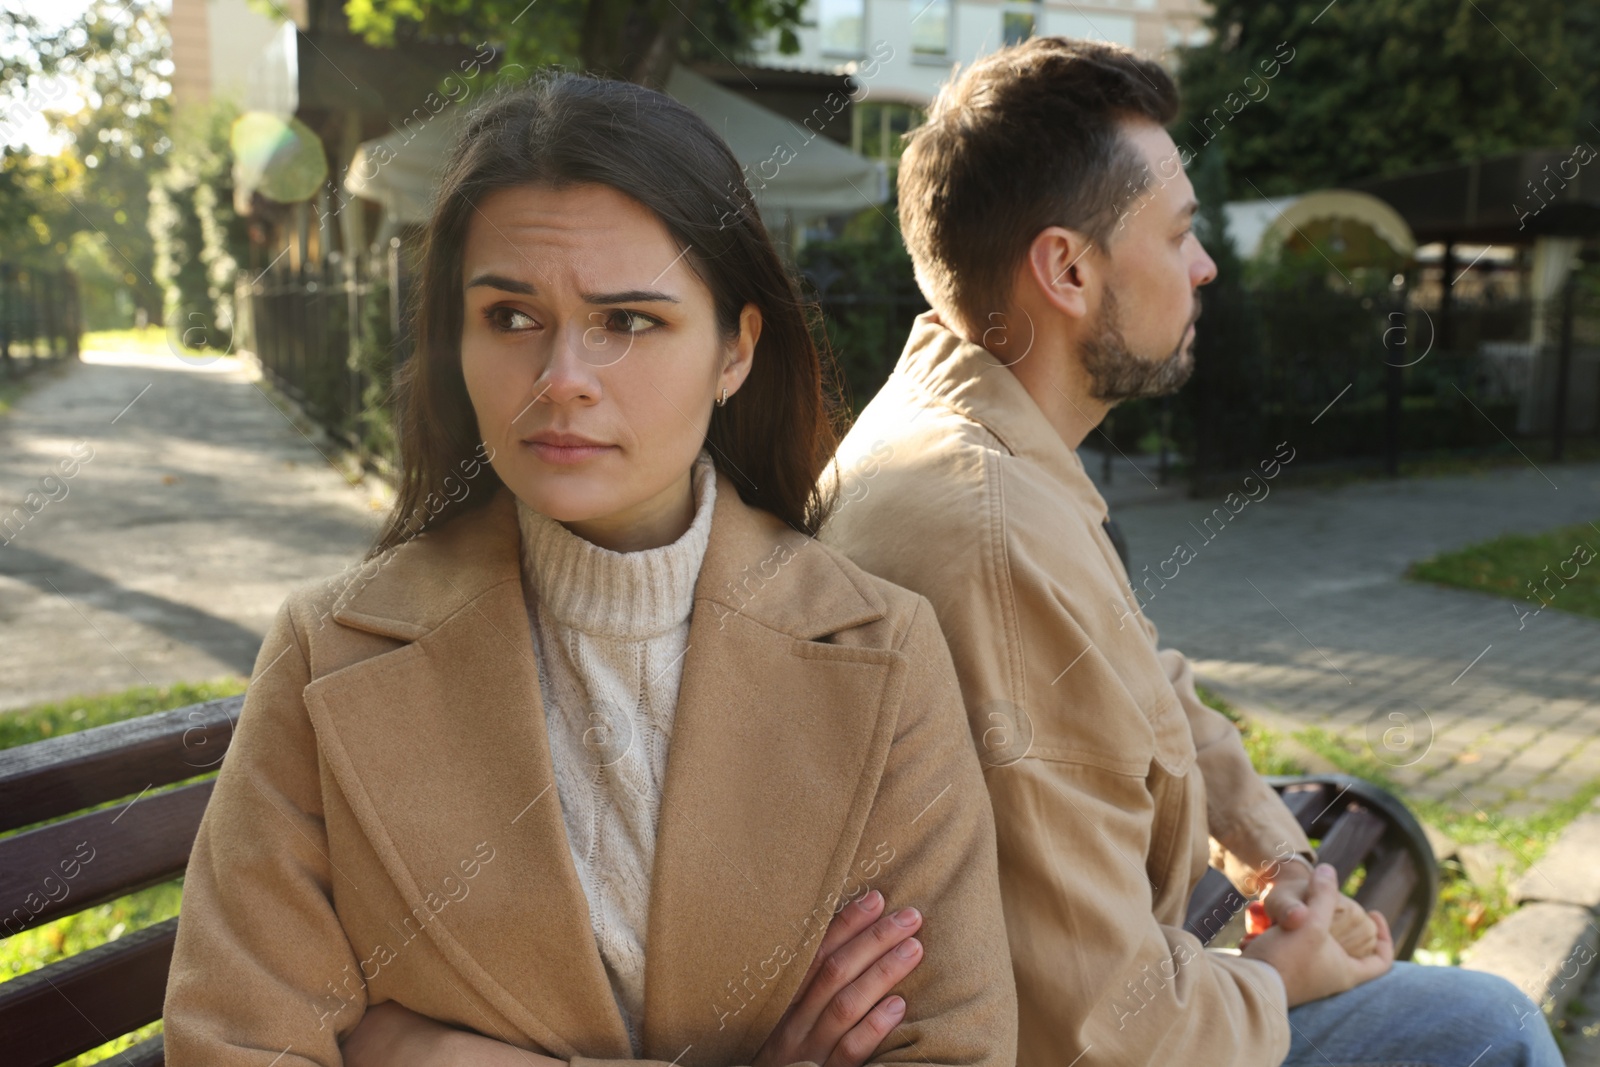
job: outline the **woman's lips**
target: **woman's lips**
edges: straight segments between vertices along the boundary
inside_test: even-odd
[[[531,449],[537,457],[545,462],[556,465],[574,465],[597,457],[614,449],[615,445],[559,445],[538,441],[523,441],[523,445]]]

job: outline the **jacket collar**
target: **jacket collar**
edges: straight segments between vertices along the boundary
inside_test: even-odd
[[[905,654],[880,647],[809,640],[885,616],[886,603],[862,572],[742,499],[720,471],[712,528],[697,585],[661,804],[647,930],[646,1004],[641,1033],[647,1050],[667,1060],[696,1044],[686,1063],[746,1062],[788,1005],[806,969],[830,914],[818,904],[845,882],[887,759],[908,664]],[[398,637],[408,642],[318,677],[303,692],[320,750],[355,819],[407,908],[424,907],[444,874],[479,843],[497,853],[465,897],[423,928],[466,985],[499,1014],[504,1039],[534,1042],[556,1056],[630,1057],[569,849],[554,777],[519,565],[514,499],[503,485],[489,503],[407,543],[332,616],[345,626]],[[774,967],[774,945],[792,945],[796,962]]]
[[[991,432],[1011,453],[1040,462],[1073,488],[1104,519],[1108,509],[1074,449],[1068,447],[1018,378],[981,345],[968,341],[943,323],[932,309],[918,315],[894,372],[916,384],[923,392]]]

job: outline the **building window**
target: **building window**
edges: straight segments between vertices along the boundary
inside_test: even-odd
[[[1002,12],[1002,39],[1004,47],[1020,43],[1035,35],[1037,24],[1037,4],[1009,4]]]
[[[818,23],[822,50],[825,54],[834,55],[859,56],[864,52],[865,0],[818,0]]]
[[[903,151],[903,135],[913,128],[921,124],[925,117],[924,109],[910,104],[872,101],[858,104],[851,108],[852,122],[852,150],[867,158],[887,161],[889,166],[890,188],[894,188],[894,174]]]
[[[946,56],[949,50],[950,10],[953,4],[948,0],[911,0],[914,12],[911,23],[913,55]]]

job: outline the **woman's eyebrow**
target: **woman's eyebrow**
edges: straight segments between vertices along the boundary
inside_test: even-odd
[[[635,289],[608,293],[590,293],[580,294],[588,304],[609,304],[643,302],[662,302],[679,303],[677,297],[662,291],[646,289]]]
[[[530,284],[505,277],[501,275],[490,273],[485,273],[476,276],[466,283],[465,289],[476,287],[487,287],[525,295],[536,295],[537,290]]]
[[[680,303],[679,298],[663,291],[650,289],[632,289],[613,292],[580,294],[585,302],[596,305],[641,302],[661,302]],[[533,297],[538,294],[537,288],[530,284],[493,273],[484,273],[476,276],[466,283],[465,288],[486,287]]]

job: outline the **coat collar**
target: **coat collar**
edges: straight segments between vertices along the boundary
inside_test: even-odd
[[[798,639],[808,640],[883,617],[884,601],[855,568],[841,568],[832,556],[770,513],[744,503],[732,481],[719,468],[711,532],[694,595],[719,617],[731,611]],[[521,536],[515,513],[516,497],[497,480],[490,499],[476,512],[468,512],[395,548],[380,560],[376,575],[342,597],[332,617],[345,625],[409,641],[418,639],[501,582],[520,581]],[[785,595],[766,595],[765,560],[791,555],[798,566],[783,562]]]
[[[894,371],[946,406],[988,429],[1012,454],[1027,457],[1048,467],[1104,518],[1108,509],[1074,449],[1068,447],[1018,378],[982,346],[969,341],[943,323],[932,309],[918,315]]]
[[[697,584],[660,813],[647,934],[646,1003],[642,1031],[647,1053],[686,1064],[746,1061],[788,1005],[821,938],[801,939],[822,901],[844,882],[886,761],[907,666],[905,654],[882,648],[810,640],[884,617],[887,604],[861,571],[741,498],[720,471],[712,528]],[[424,927],[438,949],[512,1032],[558,1056],[630,1057],[568,847],[553,772],[519,566],[515,500],[502,484],[487,504],[407,543],[332,615],[336,622],[409,642],[314,679],[303,694],[323,754],[359,826],[409,908],[480,841],[497,851],[467,897]],[[774,947],[793,946],[796,962],[773,968]]]

